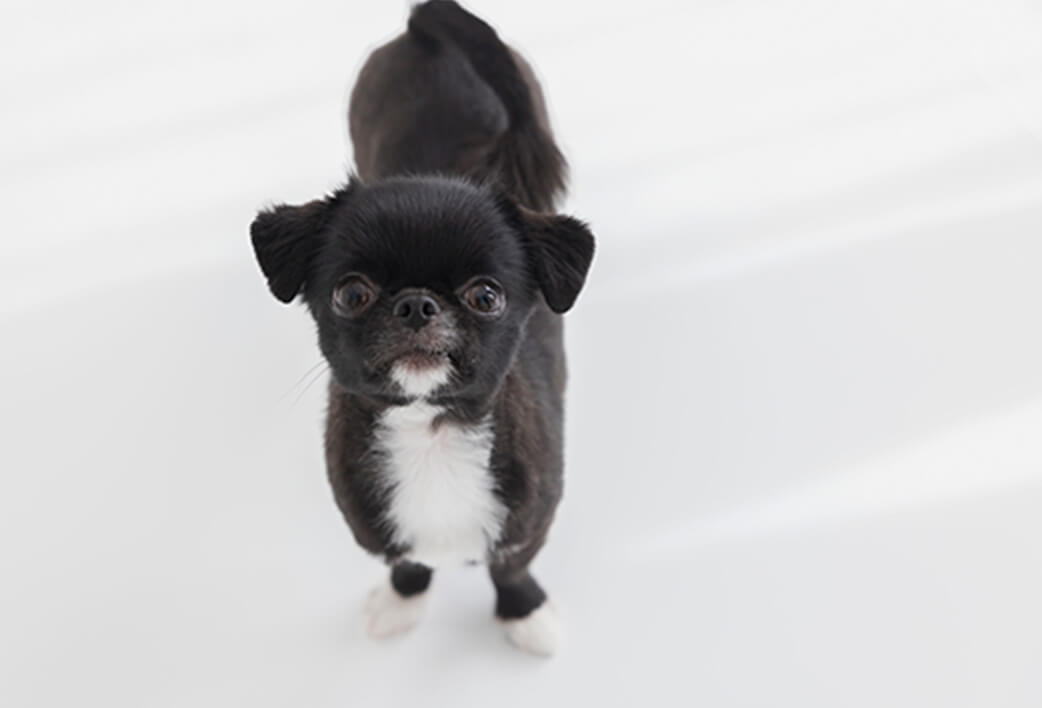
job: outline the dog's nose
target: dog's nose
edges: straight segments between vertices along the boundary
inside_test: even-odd
[[[407,326],[417,331],[427,324],[432,318],[440,312],[440,307],[435,299],[427,295],[419,293],[411,293],[400,296],[395,303],[393,309],[394,316],[402,319]]]

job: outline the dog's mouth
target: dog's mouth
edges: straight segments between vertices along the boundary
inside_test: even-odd
[[[385,373],[396,367],[423,369],[448,365],[455,365],[457,357],[452,347],[452,342],[445,338],[421,338],[418,337],[396,341],[382,347],[366,361],[373,371]]]
[[[449,350],[436,349],[414,348],[403,353],[396,358],[395,362],[396,366],[403,366],[412,369],[421,370],[439,367],[452,364],[451,356]]]

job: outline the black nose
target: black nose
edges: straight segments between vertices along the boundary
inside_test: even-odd
[[[440,307],[434,298],[424,294],[411,293],[400,296],[394,303],[393,315],[402,319],[407,326],[417,331],[427,324],[432,318],[440,312]]]

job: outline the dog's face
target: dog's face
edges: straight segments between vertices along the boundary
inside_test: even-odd
[[[346,390],[388,400],[415,398],[485,400],[493,394],[513,361],[531,313],[542,299],[557,313],[570,309],[582,286],[593,254],[593,237],[583,224],[567,217],[533,214],[486,188],[456,179],[427,177],[388,180],[368,186],[353,182],[330,197],[300,206],[282,206],[260,213],[251,227],[253,246],[274,295],[286,303],[302,293],[318,326],[319,344],[337,382]]]

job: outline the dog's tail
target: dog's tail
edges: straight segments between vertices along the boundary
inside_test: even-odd
[[[420,40],[451,44],[460,50],[484,82],[494,91],[506,110],[510,125],[491,154],[486,169],[514,196],[528,207],[551,211],[556,197],[565,189],[567,178],[567,162],[549,134],[549,128],[540,121],[531,91],[509,49],[490,26],[451,0],[431,0],[414,8],[408,24],[409,32]]]

